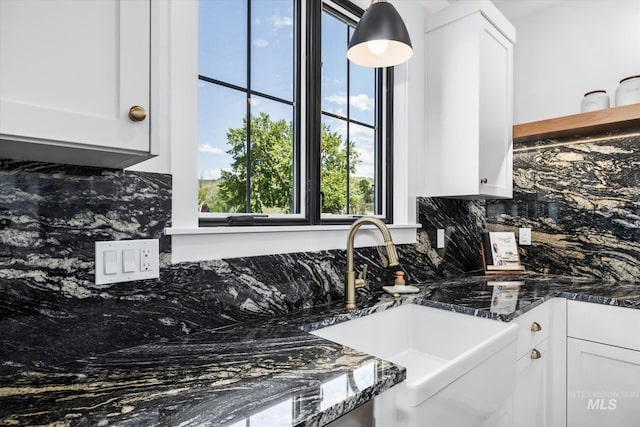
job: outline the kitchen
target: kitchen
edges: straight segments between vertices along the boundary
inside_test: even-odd
[[[332,344],[299,330],[346,313],[342,307],[348,225],[311,226],[306,230],[281,229],[253,232],[245,227],[198,233],[197,172],[193,165],[197,144],[197,87],[184,77],[198,75],[195,25],[198,9],[192,2],[152,2],[151,15],[151,71],[151,109],[165,119],[148,121],[156,157],[124,171],[2,159],[0,282],[3,296],[1,416],[2,424],[180,424],[231,425],[251,417],[251,425],[259,425],[258,414],[289,399],[288,390],[299,391],[287,408],[292,425],[323,425],[403,379],[404,371],[388,361]],[[490,295],[480,278],[450,282],[466,273],[482,273],[479,240],[482,232],[531,227],[533,246],[521,246],[522,261],[529,271],[566,276],[590,276],[596,285],[572,279],[526,278],[521,293],[521,305],[553,297],[602,299],[606,304],[637,307],[638,258],[635,137],[620,129],[621,137],[593,144],[588,141],[548,148],[514,144],[513,199],[456,199],[427,197],[425,128],[425,18],[449,2],[397,1],[392,2],[409,28],[415,56],[395,69],[394,118],[394,223],[390,228],[410,284],[422,284],[423,299],[451,306],[482,309]],[[512,2],[494,2],[515,27],[513,123],[525,123],[579,113],[583,93],[605,88],[614,105],[618,81],[639,71],[638,2],[524,2],[532,9],[525,13]],[[94,283],[95,242],[158,238],[160,279],[107,285]],[[322,383],[371,363],[381,372],[374,386],[338,401],[317,402]],[[356,265],[369,264],[369,295],[380,296],[380,287],[392,279],[379,262],[379,235],[363,230],[356,243]],[[46,154],[61,164],[77,154],[57,149]],[[99,162],[123,153],[89,155],[85,146],[78,157]],[[438,229],[445,229],[444,249],[435,244]],[[621,344],[612,337],[614,347],[634,348],[638,343]],[[157,47],[171,45],[171,56]],[[383,304],[403,304],[386,297]],[[553,338],[562,342],[563,330]],[[301,308],[307,315],[295,319]]]

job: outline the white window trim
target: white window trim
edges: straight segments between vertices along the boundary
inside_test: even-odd
[[[165,229],[165,234],[172,235],[172,262],[196,261],[227,258],[336,249],[345,249],[348,226],[315,226],[199,227],[199,215],[196,208],[198,179],[196,166],[198,145],[198,1],[173,1],[170,4],[169,35],[170,75],[169,79],[170,103],[170,117],[169,136],[171,143],[171,168],[173,179],[172,194],[172,227]],[[422,227],[416,222],[415,197],[409,195],[409,165],[408,80],[408,65],[395,66],[394,96],[394,223],[389,225],[395,244],[416,243],[416,229]],[[383,244],[378,232],[363,231],[356,241],[356,246],[373,246]]]

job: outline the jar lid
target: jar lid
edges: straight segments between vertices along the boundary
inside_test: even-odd
[[[593,90],[595,91],[591,91],[584,94],[585,97],[592,94],[597,93],[605,93],[606,95],[606,90]]]
[[[625,78],[619,81],[621,82],[618,83],[623,83],[625,81],[636,78],[640,78],[640,75],[633,75],[635,76],[630,76]]]

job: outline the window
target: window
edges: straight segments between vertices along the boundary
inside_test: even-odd
[[[199,61],[199,203],[201,211],[224,213],[299,213],[299,142],[298,132],[299,122],[299,87],[298,70],[299,32],[296,23],[296,1],[292,0],[200,0],[199,23],[200,38]]]
[[[343,0],[327,2],[305,2],[305,14],[301,0],[199,0],[199,133],[198,200],[201,225],[248,224],[315,224],[352,222],[355,215],[375,215],[391,220],[391,104],[392,70],[372,69],[350,64],[346,58],[347,45],[362,10]]]

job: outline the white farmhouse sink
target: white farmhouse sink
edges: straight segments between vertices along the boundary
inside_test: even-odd
[[[438,425],[483,425],[490,419],[495,421],[493,416],[511,395],[515,384],[516,366],[516,347],[517,325],[413,304],[408,304],[317,330],[313,334],[406,367],[408,380],[394,388],[397,407],[401,408],[400,420],[393,421],[397,425],[422,425],[425,415]],[[440,412],[445,419],[434,419]],[[437,394],[441,399],[434,400]]]

